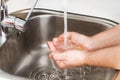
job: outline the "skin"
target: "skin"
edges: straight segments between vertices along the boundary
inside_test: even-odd
[[[120,33],[119,28],[120,30],[120,25],[118,25],[113,28],[109,30],[102,32],[91,37],[93,46],[91,47],[90,48],[91,44],[89,47],[90,47],[89,50],[95,50],[104,48],[112,46],[120,45],[120,37],[118,37]]]
[[[108,30],[95,35],[91,37],[85,36],[85,35],[74,32],[69,32],[67,33],[68,47],[66,48],[63,47],[64,43],[64,34],[63,34],[58,37],[53,39],[53,41],[48,41],[48,45],[51,52],[50,57],[50,58],[54,59],[57,64],[60,68],[67,68],[79,66],[86,65],[99,66],[104,67],[108,67],[116,69],[120,69],[120,63],[119,65],[120,57],[120,37],[118,37],[120,34],[120,30],[119,32],[120,26],[120,25],[117,25],[117,26],[113,28]]]
[[[69,32],[67,33],[68,37],[68,41],[70,38],[71,41],[77,45],[81,46],[85,49],[90,51],[95,50],[96,50],[112,46],[119,45],[120,43],[120,37],[118,37],[120,33],[119,28],[120,30],[120,25],[117,25],[117,26],[113,28],[100,33],[95,35],[91,37],[85,36],[85,35],[74,32]],[[64,34],[60,35],[57,39],[58,41],[62,39],[64,39]],[[57,43],[56,43],[53,39],[54,44],[59,44]]]
[[[88,56],[87,54],[85,61],[87,62],[84,62],[88,65],[99,66],[103,67],[107,67],[111,68],[118,69],[120,70],[120,56],[119,58],[120,54],[120,46],[114,46],[106,48],[91,52],[88,52]]]
[[[84,52],[83,51],[75,50],[68,50],[70,51],[66,51],[62,53],[58,53],[53,55],[53,59],[56,61],[56,65],[57,64],[59,68],[64,68],[62,69],[66,68],[69,68],[78,66],[85,65],[85,60],[86,56]],[[71,57],[71,55],[72,55],[72,56]]]
[[[120,63],[119,65],[120,61],[119,63],[120,59],[119,57],[120,55],[120,46],[116,46],[112,47],[106,48],[100,50],[89,52],[82,51],[78,50],[72,50],[66,51],[62,53],[57,53],[53,55],[53,58],[56,62],[59,67],[65,69],[63,68],[68,68],[80,66],[85,65],[90,65],[94,66],[107,67],[116,69],[120,69]]]

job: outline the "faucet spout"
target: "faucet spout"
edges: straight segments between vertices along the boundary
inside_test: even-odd
[[[1,0],[0,5],[0,47],[4,44],[6,40],[6,36],[4,32],[3,31],[2,25],[1,22],[5,17],[6,15],[7,17],[7,6],[5,4],[4,0]]]
[[[6,42],[7,38],[7,36],[8,36],[13,33],[11,32],[15,32],[13,31],[15,30],[19,32],[24,32],[25,30],[24,26],[26,22],[26,21],[19,18],[15,16],[8,15],[8,12],[7,7],[4,1],[5,0],[1,0],[1,2],[0,7],[1,5],[0,9],[1,8],[0,14],[1,12],[0,17],[1,15],[0,20],[0,47]]]
[[[26,21],[14,16],[7,16],[2,20],[1,24],[5,30],[7,27],[7,29],[10,28],[18,30],[16,31],[24,32],[25,30],[24,26],[26,22]],[[10,33],[9,30],[8,33]]]
[[[1,19],[2,21],[5,17],[6,16],[8,15],[7,6],[8,5],[6,5],[4,0],[1,0],[1,5],[0,3],[1,12],[0,10],[1,15]]]

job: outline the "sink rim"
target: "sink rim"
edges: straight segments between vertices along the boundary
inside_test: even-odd
[[[101,17],[88,15],[81,14],[69,12],[67,12],[68,16],[69,19],[70,15],[74,16],[75,18],[77,16],[78,18],[78,16],[91,19],[95,21],[101,21],[109,24],[115,26],[113,25],[119,24],[119,23],[113,20]],[[54,10],[50,9],[40,8],[34,8],[33,13],[41,13],[42,16],[43,13],[43,15],[45,14],[58,15],[56,16],[60,15],[58,16],[63,16],[63,11]],[[10,15],[16,15],[22,13],[23,14],[24,13],[28,13],[30,10],[30,8],[26,8],[26,9],[17,10],[17,11],[10,13]],[[36,14],[39,15],[40,15],[40,14]],[[18,15],[17,17],[19,17]],[[20,16],[20,18],[21,18],[21,17]],[[31,19],[31,18],[30,17],[30,19]],[[85,20],[85,19],[84,18],[84,20]]]

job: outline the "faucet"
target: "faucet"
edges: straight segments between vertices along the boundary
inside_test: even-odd
[[[17,33],[25,32],[25,28],[26,30],[25,26],[24,26],[30,17],[30,16],[32,13],[32,12],[36,5],[38,1],[39,0],[35,0],[35,4],[34,2],[30,10],[25,19],[25,20],[22,19],[15,16],[9,15],[8,14],[7,6],[6,5],[4,1],[5,0],[1,0],[1,5],[0,3],[1,7],[0,6],[1,9],[0,14],[1,12],[1,16],[0,19],[1,17],[0,22],[0,47],[6,42],[8,35],[9,37],[11,33],[12,34],[14,31],[15,30],[19,32]]]
[[[24,25],[26,21],[19,18],[15,16],[9,15],[8,14],[7,6],[6,5],[4,1],[5,0],[1,0],[1,26],[3,29],[4,30],[6,28],[14,28],[18,30],[19,31],[24,32]]]
[[[8,35],[9,37],[11,33],[15,30],[19,32],[24,32],[25,31],[25,27],[24,26],[26,22],[26,21],[19,18],[15,16],[9,15],[8,14],[7,6],[6,5],[4,0],[1,0],[0,9],[1,7],[0,16],[1,16],[0,19],[0,47],[6,42]]]

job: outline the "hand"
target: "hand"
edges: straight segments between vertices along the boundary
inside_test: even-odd
[[[80,50],[83,48],[79,45],[74,43],[69,39],[67,39],[67,43],[65,47],[64,40],[64,38],[62,37],[57,37],[59,38],[54,38],[53,41],[48,41],[47,43],[49,47],[52,52],[57,52],[55,51],[59,52],[63,52],[67,50],[72,50],[74,49],[77,50],[75,49]]]
[[[85,59],[86,61],[86,56],[87,56],[85,52],[84,51],[76,50],[68,50],[70,51],[66,51],[62,53],[55,53],[53,56],[53,58],[58,66],[58,67],[63,68],[77,67],[78,66],[85,65],[86,64]]]
[[[82,50],[82,47],[78,45],[73,43],[71,40],[67,40],[67,45],[65,47],[64,43],[64,39],[63,38],[59,39],[61,38],[54,38],[53,41],[48,41],[47,43],[49,48],[51,52],[51,54],[49,55],[51,58],[54,53],[59,53],[70,50]]]
[[[88,50],[92,50],[93,42],[92,38],[79,33],[73,32],[68,32],[67,35],[67,39],[71,41],[71,42],[77,46],[78,46],[83,49]],[[64,34],[63,34],[58,37],[58,41],[61,40],[65,41],[64,40]],[[57,42],[54,41],[54,45],[56,43],[57,44]],[[56,45],[56,46],[57,46],[57,45]]]
[[[92,42],[91,38],[81,34],[74,32],[68,32],[67,35],[67,45],[65,49],[64,40],[64,34],[60,35],[58,38],[54,38],[53,41],[48,41],[47,43],[52,53],[50,54],[50,58],[51,57],[53,53],[58,52],[63,52],[67,50],[81,50],[86,49],[87,50],[91,50],[92,46]]]

